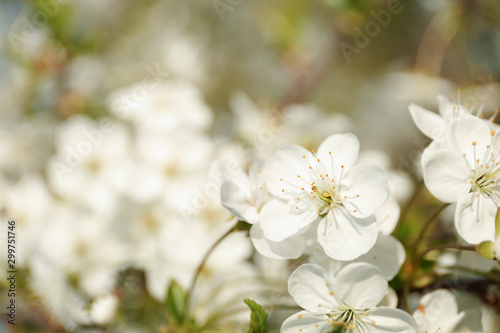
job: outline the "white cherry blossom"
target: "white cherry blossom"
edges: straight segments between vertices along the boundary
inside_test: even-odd
[[[453,101],[450,101],[445,97],[439,94],[437,98],[439,103],[439,114],[425,109],[415,104],[410,104],[409,109],[410,113],[415,124],[422,133],[433,140],[441,140],[445,134],[447,124],[455,119],[459,119],[470,116],[474,116],[483,118],[484,116],[483,112],[484,102],[474,101],[473,105],[463,105],[460,100],[460,91],[457,96],[453,94]],[[493,122],[498,112],[497,110],[492,117],[487,121]]]
[[[264,183],[262,168],[263,164],[260,160],[250,166],[248,175],[242,170],[228,180],[223,183],[221,187],[221,203],[227,209],[238,219],[252,224],[250,231],[250,237],[255,248],[259,253],[267,257],[276,259],[297,258],[303,253],[305,246],[305,238],[299,235],[295,235],[281,241],[273,241],[266,238],[259,223],[260,218],[259,215],[261,209],[267,201],[269,201],[270,195]]]
[[[331,332],[333,328],[343,327],[343,332],[355,333],[360,332],[392,332],[407,333],[416,332],[416,325],[412,317],[407,313],[398,309],[376,306],[383,300],[388,288],[388,284],[379,269],[372,265],[364,263],[357,263],[345,267],[335,278],[319,266],[312,264],[306,264],[299,267],[291,276],[289,280],[289,291],[294,299],[304,310],[286,319],[281,328],[281,333],[312,332]]]
[[[376,219],[379,232],[375,245],[366,253],[351,261],[346,261],[334,260],[326,256],[326,255],[319,245],[315,248],[311,255],[310,262],[315,263],[327,269],[329,273],[335,276],[341,269],[351,264],[358,262],[364,262],[377,266],[382,272],[387,280],[392,280],[397,274],[401,268],[406,258],[406,252],[404,247],[398,239],[391,235],[398,221],[400,214],[400,210],[399,206],[393,197],[389,196],[388,200],[375,214]]]
[[[449,122],[446,133],[446,148],[432,149],[424,152],[422,163],[424,170],[424,180],[431,193],[441,201],[449,203],[457,203],[455,214],[455,225],[460,236],[469,243],[477,244],[483,241],[495,239],[495,218],[500,201],[499,173],[500,141],[500,135],[491,129],[480,119],[473,117],[467,117]]]
[[[456,297],[448,290],[436,290],[422,297],[419,305],[413,315],[414,318],[418,325],[418,333],[432,333],[436,332],[443,333],[452,333],[457,332],[478,333],[483,332],[481,321],[481,311],[478,309],[470,309],[460,312],[458,308]]]
[[[265,167],[266,184],[269,190],[276,198],[268,202],[262,209],[260,215],[260,223],[264,236],[270,240],[278,242],[297,234],[302,234],[307,231],[313,222],[319,221],[317,232],[319,242],[325,251],[331,258],[339,260],[351,260],[365,253],[374,246],[378,233],[373,214],[383,205],[389,193],[386,172],[376,164],[366,162],[355,164],[359,150],[359,141],[355,135],[348,133],[329,136],[320,146],[317,152],[311,152],[299,146],[293,145],[281,147],[268,161]]]

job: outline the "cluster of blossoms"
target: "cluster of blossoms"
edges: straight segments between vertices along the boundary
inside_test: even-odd
[[[499,126],[493,122],[498,111],[489,119],[485,119],[482,110],[482,104],[478,107],[465,106],[460,104],[459,98],[452,103],[440,95],[440,116],[415,105],[410,105],[410,111],[416,124],[422,132],[433,140],[431,144],[425,150],[422,157],[423,172],[425,184],[434,196],[445,203],[456,204],[454,222],[459,235],[467,242],[473,244],[495,240],[495,219],[500,202],[500,177],[499,173],[500,141]]]
[[[214,116],[198,88],[190,82],[178,79],[169,79],[157,84],[141,98],[130,98],[144,89],[143,81],[114,91],[108,96],[109,116],[97,120],[82,114],[72,116],[63,121],[35,117],[13,132],[4,132],[3,151],[10,157],[2,161],[0,183],[2,190],[0,213],[5,220],[15,217],[20,238],[18,268],[27,274],[28,289],[41,300],[44,310],[54,318],[56,328],[72,330],[82,326],[104,327],[113,324],[116,318],[137,310],[136,300],[128,300],[126,293],[135,292],[134,274],[143,273],[144,286],[148,304],[164,304],[169,288],[174,284],[186,291],[190,289],[201,261],[218,237],[230,228],[229,214],[220,203],[221,187],[228,179],[246,179],[240,167],[255,150],[248,151],[243,144],[224,136],[208,135]],[[271,304],[285,292],[288,269],[252,253],[252,246],[243,233],[232,233],[210,256],[196,280],[196,291],[190,295],[189,316],[196,319],[198,326],[234,331],[246,330],[248,324],[247,311],[241,312],[241,298],[249,297]],[[276,129],[271,141],[265,143],[268,150],[289,139],[297,129],[305,130],[315,122],[335,123],[342,130],[349,126],[347,118],[340,115],[327,115],[312,105],[298,105],[288,108],[278,119],[271,113],[254,113],[241,103],[241,99],[249,100],[240,93],[233,101],[235,128],[240,128],[253,118],[256,122],[271,123],[276,119],[288,124]],[[256,147],[259,139],[247,133],[243,140]],[[315,115],[307,125],[300,116],[305,113]],[[259,163],[254,163],[256,182],[260,183]],[[36,132],[45,125],[54,135]],[[272,273],[270,265],[281,268]],[[155,318],[154,311],[144,316]],[[253,280],[251,285],[241,283]]]
[[[484,312],[476,303],[444,289],[418,291],[409,296],[411,314],[401,309],[403,301],[399,280],[415,254],[393,234],[400,219],[400,203],[407,202],[414,187],[411,178],[393,169],[385,152],[360,150],[360,141],[352,132],[351,120],[340,114],[327,114],[312,104],[291,105],[279,111],[262,109],[240,92],[230,100],[234,132],[214,132],[214,115],[197,85],[179,78],[163,79],[146,87],[143,81],[114,91],[107,96],[109,114],[97,120],[79,113],[61,121],[34,117],[1,140],[2,150],[24,163],[9,163],[10,159],[0,160],[1,213],[4,220],[15,216],[21,237],[18,267],[27,273],[26,283],[54,319],[56,329],[74,330],[80,327],[107,327],[141,307],[167,307],[173,302],[169,291],[178,287],[188,299],[182,323],[172,321],[159,329],[168,332],[196,322],[193,331],[215,329],[241,333],[248,330],[248,309],[241,310],[241,299],[249,297],[266,306],[302,307],[303,311],[285,314],[276,320],[282,332],[484,332]],[[497,240],[495,253],[500,253],[500,246],[495,228],[500,150],[496,124],[481,118],[482,107],[469,108],[439,96],[441,116],[413,105],[409,109],[418,127],[433,140],[422,156],[424,183],[437,198],[448,203],[457,203],[455,217],[456,229],[463,240],[473,244]],[[448,252],[435,259],[442,264],[440,276],[456,274],[450,267],[466,266],[488,273],[496,264],[473,253]],[[243,232],[226,232],[243,220],[249,237]],[[150,311],[143,317],[154,325],[157,313]],[[140,287],[145,290],[140,307],[136,304]],[[38,131],[45,125],[54,136]],[[119,328],[124,332],[136,332],[135,328]]]
[[[405,248],[396,238],[390,235],[398,223],[400,211],[397,201],[390,193],[391,172],[372,162],[358,161],[359,142],[355,134],[331,134],[320,144],[318,149],[310,151],[298,145],[282,145],[268,159],[257,159],[249,168],[248,175],[243,172],[224,182],[221,188],[221,202],[236,218],[251,225],[250,237],[256,250],[264,256],[277,259],[292,259],[304,256],[311,262],[298,268],[289,278],[289,292],[304,311],[290,317],[283,324],[281,332],[327,332],[339,330],[345,332],[482,332],[480,311],[458,310],[455,296],[444,290],[437,290],[423,297],[412,318],[408,313],[395,308],[399,301],[393,290],[387,287],[387,282],[396,276],[406,258]],[[439,199],[447,203],[456,203],[455,222],[460,237],[472,244],[495,240],[495,221],[499,200],[500,143],[494,122],[496,114],[488,120],[483,119],[482,104],[474,107],[460,105],[460,99],[451,102],[439,95],[441,116],[412,104],[409,111],[420,130],[433,140],[422,156],[423,173],[426,186]],[[428,310],[440,301],[450,304],[432,312]]]
[[[398,35],[406,20],[394,19],[379,5],[397,7],[397,1],[246,2],[234,0],[193,1],[46,0],[29,2],[26,6],[5,3],[0,25],[8,34],[0,54],[3,73],[0,82],[0,220],[16,222],[16,304],[19,315],[15,326],[0,319],[0,332],[165,333],[272,333],[500,333],[500,212],[500,130],[485,103],[438,96],[439,114],[415,105],[431,105],[436,93],[454,91],[452,81],[401,68],[417,58],[418,69],[442,57],[426,57],[436,26],[449,39],[448,23],[494,9],[493,2],[416,1],[401,14],[415,23],[426,24],[430,15],[448,20],[432,20],[423,40]],[[365,41],[371,25],[393,20],[385,41],[409,42],[400,54],[395,46],[380,48],[373,60],[345,63],[337,43],[349,36],[350,17],[365,24]],[[492,95],[499,87],[490,78],[474,90],[476,96]],[[426,138],[417,155],[407,152],[419,128]],[[453,54],[453,43],[445,43],[436,54]],[[472,48],[471,59],[476,59],[483,48]],[[0,289],[10,288],[9,280],[1,279]],[[0,260],[1,269],[8,272],[8,260]],[[433,214],[435,198],[444,203]],[[495,36],[498,31],[489,29],[485,36]],[[5,292],[0,303],[9,305]],[[420,49],[416,58],[408,50]],[[484,21],[479,32],[492,22]],[[333,106],[346,114],[333,113]]]
[[[25,172],[17,182],[7,177],[1,177],[3,218],[15,217],[21,239],[19,243],[20,259],[17,268],[30,271],[29,287],[42,299],[48,310],[64,328],[73,329],[79,325],[106,325],[117,317],[122,301],[120,277],[128,269],[143,271],[147,293],[157,302],[164,302],[169,284],[174,281],[183,288],[187,289],[204,254],[219,235],[227,229],[227,213],[218,201],[218,192],[203,195],[207,183],[217,187],[233,170],[222,162],[230,153],[233,157],[239,149],[230,143],[217,143],[208,137],[207,130],[213,119],[212,111],[205,103],[196,87],[186,81],[170,80],[163,83],[142,100],[129,105],[122,102],[140,84],[117,90],[109,96],[109,109],[117,115],[97,121],[81,114],[54,125],[54,152],[44,166],[45,179],[37,172]],[[223,304],[228,296],[218,298],[211,293],[214,288],[232,284],[224,276],[235,278],[256,275],[256,269],[245,262],[251,254],[251,247],[242,234],[233,234],[214,254],[205,266],[191,310],[201,323],[221,309],[231,310],[221,306],[207,310],[202,301],[208,296]],[[198,150],[197,154],[191,154],[190,149]],[[192,199],[199,198],[199,204]]]

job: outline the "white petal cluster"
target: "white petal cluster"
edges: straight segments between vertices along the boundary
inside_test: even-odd
[[[484,115],[483,111],[484,107],[484,101],[480,102],[475,99],[473,101],[473,105],[463,105],[460,100],[460,91],[457,96],[453,95],[453,101],[448,100],[447,98],[441,95],[437,97],[439,104],[439,114],[433,112],[425,109],[415,104],[410,104],[409,109],[410,113],[415,124],[422,133],[433,140],[439,142],[441,142],[445,135],[447,124],[456,119],[459,119],[470,116],[474,116],[483,119]],[[499,111],[495,111],[494,115],[490,118],[488,120],[484,119],[492,127],[496,127],[494,121]]]
[[[487,121],[483,119],[483,106],[462,106],[459,101],[451,102],[442,96],[438,96],[440,116],[415,105],[410,105],[410,112],[418,128],[426,135],[434,140],[424,152],[422,159],[423,173],[426,186],[435,197],[444,202],[456,204],[454,222],[459,235],[466,241],[473,244],[478,244],[484,241],[495,240],[495,217],[500,204],[499,169],[500,145],[499,136],[496,132],[497,125],[492,122],[496,114]]]
[[[500,333],[500,126],[495,123],[499,111],[491,112],[483,99],[499,103],[498,67],[493,57],[500,30],[494,14],[500,11],[500,1],[275,1],[211,0],[212,1],[26,0],[23,7],[13,1],[0,4],[0,26],[6,33],[0,47],[0,268],[9,278],[2,277],[0,332],[146,333]],[[480,85],[466,88],[475,98],[437,96],[436,112],[428,110],[437,93],[452,93],[455,82],[471,77]]]
[[[455,332],[478,333],[483,332],[481,321],[481,311],[478,309],[473,309],[459,310],[459,306],[456,298],[454,294],[448,290],[440,289],[429,293],[422,297],[416,310],[413,314],[413,316],[418,326],[418,333],[433,332],[437,332],[450,333]]]
[[[460,236],[469,243],[476,244],[489,240],[495,240],[495,218],[500,201],[499,165],[497,161],[500,156],[500,135],[493,131],[480,119],[473,117],[467,117],[460,119],[454,120],[448,124],[444,141],[446,145],[445,147],[427,150],[423,156],[424,180],[431,193],[443,202],[457,203],[455,214],[455,226]]]
[[[300,266],[290,277],[289,284],[289,291],[295,300],[304,310],[288,318],[282,325],[281,332],[285,333],[308,332],[330,332],[337,328],[343,328],[342,332],[356,333],[367,332],[397,332],[406,333],[417,332],[415,323],[412,317],[402,310],[378,305],[383,299],[388,289],[387,282],[379,269],[372,265],[364,263],[356,263],[343,268],[335,278],[322,268],[313,264],[307,264]]]

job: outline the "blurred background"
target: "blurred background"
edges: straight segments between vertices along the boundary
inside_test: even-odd
[[[382,151],[384,163],[405,179],[400,187],[402,203],[410,197],[413,181],[419,182],[419,152],[430,142],[417,131],[409,115],[408,106],[412,102],[437,112],[437,94],[450,98],[461,87],[462,101],[484,100],[486,115],[500,106],[500,2],[493,0],[402,0],[398,1],[340,0],[208,0],[177,1],[165,0],[71,0],[9,1],[0,1],[0,204],[2,221],[15,220],[17,237],[17,326],[9,325],[3,314],[0,323],[1,332],[173,332],[165,307],[167,292],[173,281],[186,291],[202,255],[231,224],[231,215],[220,206],[218,190],[223,180],[256,159],[266,159],[279,145],[297,143],[313,150],[328,134],[351,131],[358,136],[364,149]],[[245,235],[234,234],[216,252],[202,274],[193,304],[194,331],[246,332],[248,312],[241,299],[251,297],[271,307],[291,301],[286,297],[286,282],[294,263],[266,259],[254,253]],[[0,304],[8,304],[6,279],[0,285]],[[278,329],[284,316],[270,316]]]

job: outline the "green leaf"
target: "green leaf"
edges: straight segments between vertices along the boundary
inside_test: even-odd
[[[245,299],[244,302],[248,305],[251,310],[250,324],[249,328],[248,333],[268,333],[269,329],[267,320],[268,314],[259,304],[254,301],[249,299]]]
[[[234,230],[235,232],[240,231],[249,231],[252,226],[252,225],[244,221],[241,221],[240,219],[234,228]]]
[[[175,325],[179,324],[183,321],[185,309],[186,295],[184,291],[180,285],[176,281],[172,281],[168,288],[166,302],[167,309],[166,310],[167,318],[170,323]]]

